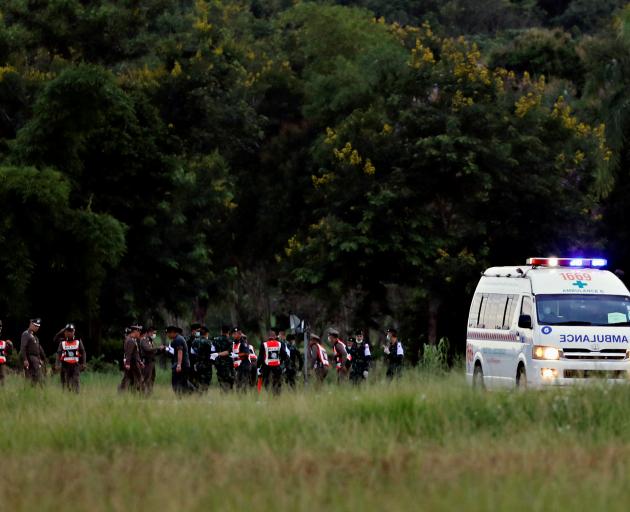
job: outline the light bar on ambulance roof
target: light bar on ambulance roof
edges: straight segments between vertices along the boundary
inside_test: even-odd
[[[540,258],[527,258],[527,265],[546,267],[561,267],[584,268],[596,268],[605,267],[607,264],[607,260],[602,258],[594,258],[590,259],[584,258],[558,258],[554,257]]]

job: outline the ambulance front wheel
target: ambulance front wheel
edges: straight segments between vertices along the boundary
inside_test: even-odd
[[[519,389],[526,389],[527,387],[527,378],[526,371],[524,366],[521,362],[517,368],[516,379],[516,388]]]
[[[480,361],[475,364],[473,375],[473,388],[478,389],[485,390],[484,374]]]

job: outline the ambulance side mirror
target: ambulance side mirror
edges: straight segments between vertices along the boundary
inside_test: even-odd
[[[519,318],[518,326],[519,328],[528,329],[532,329],[532,319],[530,315],[520,315]]]

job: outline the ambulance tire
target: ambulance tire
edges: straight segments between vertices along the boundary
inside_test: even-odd
[[[517,370],[516,377],[516,389],[523,390],[527,388],[527,377],[525,368],[523,363],[519,363]]]
[[[482,367],[480,362],[476,362],[473,373],[473,388],[475,389],[486,390],[484,379],[484,375]]]

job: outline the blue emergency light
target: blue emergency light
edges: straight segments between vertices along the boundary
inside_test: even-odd
[[[595,258],[591,259],[581,258],[558,258],[554,257],[540,258],[527,258],[527,265],[543,267],[562,267],[585,268],[599,268],[607,266],[607,260],[602,258]]]

